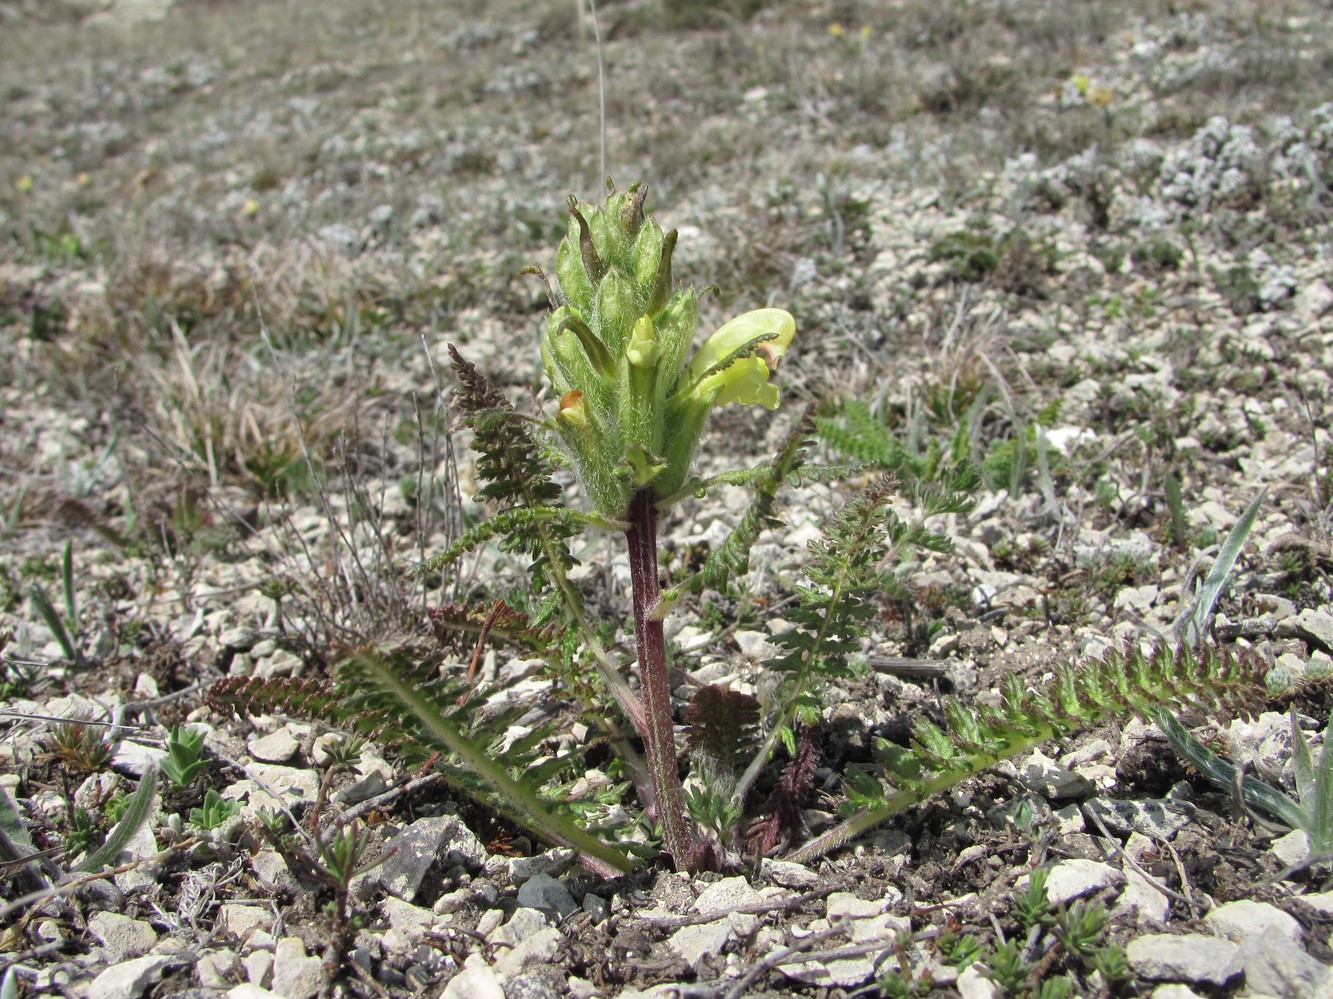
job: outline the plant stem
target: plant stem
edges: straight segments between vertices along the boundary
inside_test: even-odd
[[[642,729],[658,815],[667,848],[678,867],[685,868],[693,863],[694,845],[683,803],[674,736],[674,726],[663,623],[653,615],[661,596],[659,577],[656,527],[657,513],[650,490],[640,488],[631,501],[629,524],[626,533],[630,561],[636,644],[641,676],[645,719]]]

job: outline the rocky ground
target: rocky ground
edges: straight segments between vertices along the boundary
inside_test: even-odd
[[[1189,719],[1208,744],[1294,795],[1292,715],[1318,748],[1329,713],[1324,681],[1333,669],[1333,381],[1333,90],[1333,17],[1316,1],[1046,5],[1038,2],[610,3],[599,13],[607,83],[605,168],[600,163],[595,26],[570,3],[238,3],[0,5],[0,76],[6,107],[0,163],[1,577],[0,842],[0,963],[22,996],[370,996],[1333,995],[1333,886],[1304,836],[1253,815],[1178,761],[1154,726],[1130,718],[1047,745],[806,866],[774,858],[730,875],[680,875],[659,862],[613,882],[594,876],[373,742],[361,747],[300,717],[239,717],[204,705],[207,686],[228,675],[323,677],[345,647],[428,633],[425,605],[504,592],[523,568],[496,551],[425,593],[401,572],[480,516],[470,458],[450,411],[446,344],[453,341],[523,409],[545,408],[536,343],[547,299],[524,265],[552,268],[567,194],[596,197],[602,172],[651,184],[650,210],[680,233],[676,276],[715,288],[702,325],[763,304],[790,309],[799,324],[777,414],[722,414],[701,463],[711,473],[770,454],[808,402],[831,414],[855,399],[915,455],[955,446],[983,469],[975,509],[940,521],[956,550],[903,566],[910,598],[886,602],[859,675],[824,695],[825,752],[807,826],[827,827],[847,771],[951,698],[988,698],[1009,673],[1041,686],[1057,663],[1147,638],[1169,638],[1245,507],[1267,490],[1209,639],[1255,650],[1283,682],[1253,720]],[[840,484],[783,493],[783,526],[755,548],[755,578],[719,603],[683,606],[668,625],[682,666],[702,682],[758,685],[806,544],[848,494]],[[320,858],[272,847],[263,816],[277,808],[325,830],[361,819],[366,858],[387,858],[339,893]],[[669,575],[716,546],[746,505],[738,489],[685,505],[663,528]],[[610,538],[579,548],[589,605],[623,618],[628,573]],[[134,796],[177,723],[204,733],[205,771]],[[548,679],[492,652],[482,676],[543,710],[559,710]],[[96,847],[136,802],[151,810],[139,832],[108,859]],[[610,781],[570,728],[560,741],[593,793]]]

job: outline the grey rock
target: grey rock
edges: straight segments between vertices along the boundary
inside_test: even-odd
[[[983,976],[977,964],[973,963],[961,972],[956,980],[955,985],[961,999],[994,999],[999,993],[998,987],[992,980]]]
[[[510,858],[507,867],[509,878],[512,884],[519,885],[540,873],[554,876],[566,870],[573,861],[574,851],[567,848],[554,848],[536,856]]]
[[[1244,964],[1246,989],[1251,993],[1279,996],[1313,996],[1318,994],[1321,984],[1329,980],[1329,969],[1321,962],[1306,952],[1303,947],[1290,936],[1287,930],[1274,927],[1259,935],[1248,935],[1239,940]]]
[[[159,747],[147,746],[134,742],[123,740],[117,744],[111,760],[111,765],[114,770],[140,777],[152,766],[159,765],[168,753]]]
[[[414,900],[423,881],[433,869],[463,865],[476,871],[485,863],[486,850],[458,816],[447,815],[418,819],[392,839],[387,846],[392,852],[383,864],[369,872],[361,879],[355,889],[359,897],[368,897],[367,887],[377,884],[397,897],[409,902]]]
[[[559,930],[552,927],[546,927],[527,937],[499,956],[495,965],[496,974],[502,979],[507,979],[519,973],[530,966],[553,961],[558,953],[563,938]]]
[[[758,924],[758,916],[751,914],[745,914],[738,911],[764,904],[765,898],[742,877],[733,877],[724,879],[706,887],[695,901],[693,909],[701,915],[728,916],[731,928],[739,935],[748,935],[753,933]]]
[[[273,999],[274,993],[266,989],[251,983],[244,983],[234,987],[225,993],[226,999]]]
[[[356,229],[344,223],[333,223],[320,228],[318,232],[319,239],[331,249],[349,258],[358,255],[362,248],[362,240]]]
[[[560,999],[564,990],[553,986],[536,975],[528,974],[512,978],[506,982],[504,987],[505,999]]]
[[[566,886],[547,873],[539,873],[526,881],[518,888],[517,899],[520,906],[554,912],[560,920],[578,910],[578,905]]]
[[[160,955],[150,955],[118,963],[101,972],[88,986],[87,999],[134,999],[142,994],[152,985],[159,981],[166,967],[171,963],[171,959]]]
[[[1132,801],[1120,799],[1096,798],[1082,804],[1084,814],[1089,818],[1089,829],[1095,829],[1097,825],[1093,817],[1100,818],[1109,831],[1126,834],[1136,832],[1155,837],[1168,838],[1186,824],[1193,814],[1194,808],[1189,803],[1174,799]]]
[[[1202,999],[1197,992],[1187,986],[1179,984],[1166,984],[1156,987],[1151,994],[1152,999]]]
[[[442,999],[507,999],[505,991],[494,971],[483,959],[470,960],[463,970],[448,983],[442,995]]]
[[[296,937],[285,937],[277,943],[274,957],[273,974],[273,990],[287,999],[312,999],[323,991],[328,981],[320,956],[307,956],[303,941]]]
[[[117,964],[146,953],[157,943],[158,934],[149,924],[118,913],[100,911],[89,916],[87,922],[89,931],[107,950],[111,963]]]
[[[1051,801],[1086,797],[1095,791],[1095,787],[1086,779],[1047,757],[1038,750],[1034,750],[1031,756],[1018,767],[1018,778],[1024,786]]]
[[[1218,934],[1239,941],[1252,937],[1261,937],[1270,932],[1276,932],[1299,944],[1302,936],[1301,925],[1294,918],[1271,904],[1247,900],[1242,900],[1224,904],[1210,911],[1205,917],[1205,922]]]
[[[803,865],[791,862],[778,860],[765,860],[762,866],[762,873],[775,883],[784,887],[799,890],[809,890],[819,885],[821,880],[818,874]]]
[[[726,945],[735,938],[729,921],[724,918],[708,923],[685,926],[676,931],[668,940],[669,947],[689,965],[691,969],[697,972],[704,961],[718,957]]]
[[[1300,611],[1294,623],[1296,631],[1313,641],[1318,642],[1325,650],[1333,650],[1333,615],[1309,608]]]
[[[248,750],[254,759],[268,763],[280,764],[288,761],[300,750],[300,744],[285,727],[274,732],[251,741],[248,746]]]
[[[1113,906],[1115,913],[1133,911],[1140,923],[1146,922],[1163,923],[1167,920],[1170,908],[1170,900],[1147,879],[1131,868],[1124,872],[1126,879],[1125,887]]]
[[[242,966],[238,954],[230,950],[219,950],[203,952],[195,966],[195,973],[200,983],[204,988],[214,990],[228,990],[230,984],[239,974]]]
[[[1168,934],[1151,934],[1137,937],[1129,943],[1126,953],[1130,966],[1138,976],[1155,981],[1170,980],[1221,987],[1241,975],[1244,969],[1244,961],[1240,947],[1232,942],[1201,934],[1172,935]]]
[[[548,926],[544,913],[536,909],[521,907],[516,909],[508,921],[487,934],[488,941],[494,944],[501,944],[513,946],[534,935]]]
[[[1047,899],[1054,905],[1062,905],[1104,889],[1125,883],[1125,876],[1119,870],[1107,864],[1085,859],[1063,860],[1054,866],[1049,875],[1046,886]]]
[[[273,849],[262,849],[251,858],[251,866],[260,880],[267,885],[289,891],[296,891],[299,887],[299,883],[288,867],[284,858]]]
[[[381,913],[393,928],[409,940],[414,941],[420,939],[423,930],[435,923],[435,914],[432,910],[414,905],[399,898],[389,896],[382,899],[379,907]]]

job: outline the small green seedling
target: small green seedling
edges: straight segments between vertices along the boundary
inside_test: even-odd
[[[191,808],[189,819],[191,824],[206,832],[214,832],[240,813],[240,802],[223,799],[216,789],[211,788],[206,792],[202,807]]]
[[[208,761],[202,755],[205,732],[192,726],[184,728],[177,725],[170,730],[166,743],[167,756],[160,767],[175,788],[183,788],[187,786],[208,767]]]

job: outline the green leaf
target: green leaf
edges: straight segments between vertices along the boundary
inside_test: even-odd
[[[1192,648],[1200,642],[1217,600],[1224,589],[1268,491],[1265,486],[1244,510],[1225,540],[1192,608],[1177,621],[1174,629],[1182,644]]]
[[[103,867],[114,863],[133,837],[149,821],[155,801],[156,767],[150,767],[140,778],[138,788],[130,799],[120,820],[111,831],[106,840],[100,848],[86,857],[74,870],[80,872],[99,872]]]

